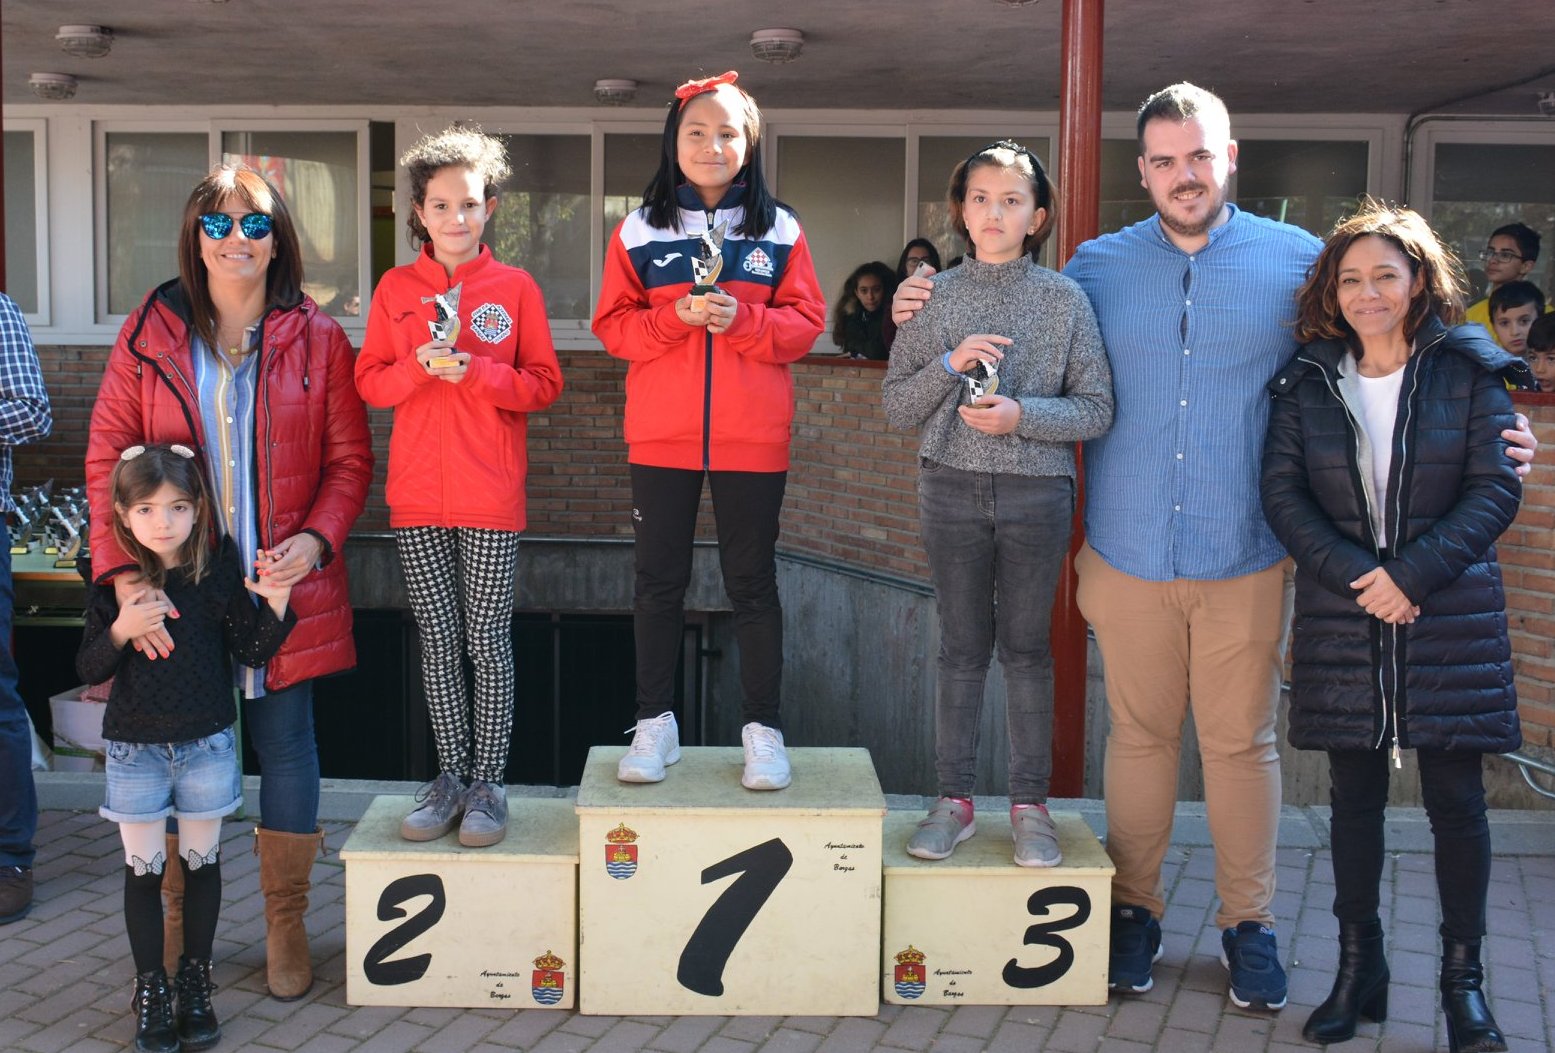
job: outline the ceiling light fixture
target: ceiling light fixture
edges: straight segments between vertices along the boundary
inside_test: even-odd
[[[108,55],[114,40],[112,29],[96,25],[65,25],[60,27],[56,35],[56,39],[62,50],[71,55],[86,58],[98,58]]]
[[[804,34],[797,29],[775,28],[758,30],[750,38],[750,47],[755,57],[761,60],[778,64],[790,62],[799,57],[805,41]]]
[[[68,74],[41,72],[31,74],[28,82],[30,88],[39,98],[50,101],[63,101],[73,98],[76,93],[78,83],[76,78]]]
[[[997,0],[995,1],[1005,6],[1015,8],[1033,5],[1040,0]]]
[[[633,102],[639,85],[637,81],[629,79],[599,79],[594,83],[593,94],[595,99],[600,105],[615,106],[622,106]]]

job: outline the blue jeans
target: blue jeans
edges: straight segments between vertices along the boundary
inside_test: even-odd
[[[32,867],[35,853],[33,842],[37,826],[37,797],[31,766],[31,738],[25,705],[18,691],[18,672],[12,652],[13,602],[14,598],[10,556],[4,553],[0,558],[0,866]],[[0,515],[0,544],[8,554],[11,538],[3,519]]]
[[[228,727],[201,738],[177,743],[136,743],[111,740],[107,742],[105,803],[98,813],[113,822],[137,824],[154,822],[172,816],[193,821],[219,819],[237,810],[242,804],[240,767],[233,730]]]
[[[924,459],[919,478],[921,528],[937,600],[941,638],[937,662],[936,769],[940,796],[970,797],[973,791],[985,678],[996,642],[1006,685],[1007,732],[1009,741],[1009,797],[1015,805],[1046,802],[1052,769],[1053,687],[1049,630],[1056,585],[1069,544],[1074,503],[1073,484],[1067,477],[1035,477],[962,471]]]
[[[289,833],[312,833],[317,829],[320,788],[320,765],[314,731],[312,681],[304,681],[280,691],[274,691],[256,699],[244,699],[241,706],[244,730],[258,757],[260,769],[260,825],[266,829]]]

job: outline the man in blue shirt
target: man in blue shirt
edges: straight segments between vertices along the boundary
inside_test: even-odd
[[[18,675],[11,644],[13,596],[9,551],[10,541],[4,517],[13,509],[10,493],[12,477],[11,446],[46,438],[52,424],[51,409],[28,327],[18,306],[7,296],[0,292],[0,545],[4,546],[0,561],[0,925],[25,917],[33,898],[32,868],[37,820],[37,801],[31,766],[31,734],[26,710],[17,688]]]
[[[1222,100],[1188,83],[1152,94],[1138,112],[1139,171],[1158,214],[1138,224],[1083,244],[1065,269],[1092,300],[1112,365],[1116,408],[1112,431],[1086,445],[1086,544],[1077,557],[1079,606],[1095,632],[1105,669],[1110,721],[1105,778],[1109,854],[1115,865],[1109,986],[1128,993],[1151,989],[1151,964],[1161,956],[1162,868],[1172,828],[1183,724],[1191,706],[1203,761],[1206,805],[1214,847],[1223,959],[1230,971],[1230,996],[1239,1006],[1280,1009],[1288,992],[1273,927],[1272,905],[1281,785],[1275,725],[1290,612],[1290,561],[1262,518],[1258,476],[1269,408],[1264,385],[1296,350],[1291,331],[1297,292],[1321,244],[1304,230],[1242,212],[1225,199],[1238,152]],[[928,283],[906,280],[893,301],[893,321],[902,322],[928,294]],[[1536,444],[1526,430],[1506,435],[1524,447]]]

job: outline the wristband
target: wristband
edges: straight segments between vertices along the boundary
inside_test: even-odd
[[[950,359],[953,352],[947,351],[942,357],[941,362],[947,372],[954,376],[960,377],[959,372],[952,368],[950,364]]]

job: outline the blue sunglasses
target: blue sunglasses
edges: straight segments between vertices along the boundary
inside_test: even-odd
[[[273,229],[273,217],[266,213],[252,212],[243,216],[236,222],[245,239],[256,240],[269,236]],[[232,216],[225,213],[214,212],[200,215],[199,221],[206,235],[213,240],[223,240],[232,230],[235,222]]]

